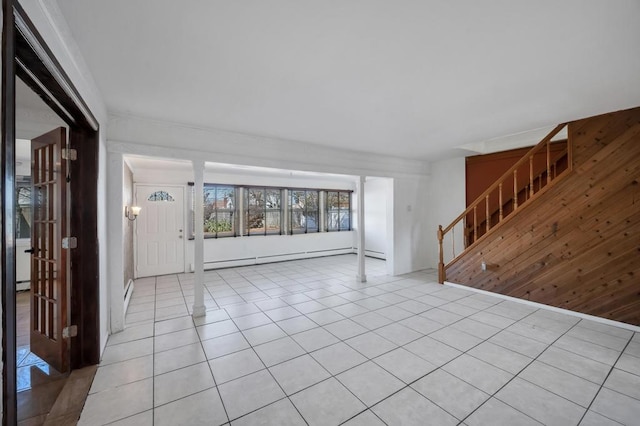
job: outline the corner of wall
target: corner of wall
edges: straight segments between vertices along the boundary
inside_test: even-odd
[[[426,232],[428,242],[426,256],[426,262],[428,267],[437,269],[438,261],[438,252],[437,233],[438,225],[446,226],[465,210],[466,206],[465,193],[466,189],[465,174],[465,157],[459,157],[431,163],[431,173],[427,190],[428,206],[425,220],[428,228]],[[458,247],[463,247],[462,235],[458,235],[456,243]]]

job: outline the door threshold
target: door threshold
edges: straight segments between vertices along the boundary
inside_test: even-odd
[[[46,418],[43,425],[76,425],[79,419],[94,378],[98,365],[94,365],[71,371],[63,388]]]

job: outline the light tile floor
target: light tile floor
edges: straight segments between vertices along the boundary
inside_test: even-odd
[[[110,337],[79,422],[84,425],[351,425],[578,425],[637,425],[640,418],[640,333],[436,283],[433,270],[394,277],[386,275],[384,262],[367,258],[368,284],[355,282],[356,258],[351,255],[205,272],[207,316],[193,320],[189,315],[193,299],[193,275],[185,274],[138,279],[126,318],[127,329]]]

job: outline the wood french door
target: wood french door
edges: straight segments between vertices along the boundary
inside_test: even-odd
[[[67,341],[63,336],[63,331],[67,325],[67,303],[68,295],[67,272],[67,249],[63,248],[63,238],[67,236],[67,160],[63,159],[62,153],[66,143],[66,129],[58,128],[31,141],[32,166],[32,230],[31,277],[30,350],[60,372],[66,372],[69,368],[69,355]]]
[[[136,184],[135,189],[135,203],[142,208],[140,215],[136,218],[136,277],[153,276],[184,272],[184,186]]]

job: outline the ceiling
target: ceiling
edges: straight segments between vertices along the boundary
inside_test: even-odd
[[[56,0],[111,112],[316,144],[416,159],[428,160],[466,145],[552,126],[560,122],[640,105],[640,58],[638,54],[640,2],[636,0],[544,0],[536,1],[484,0],[431,1],[421,0],[334,0],[312,1],[286,0],[182,0],[133,1],[129,0]]]

